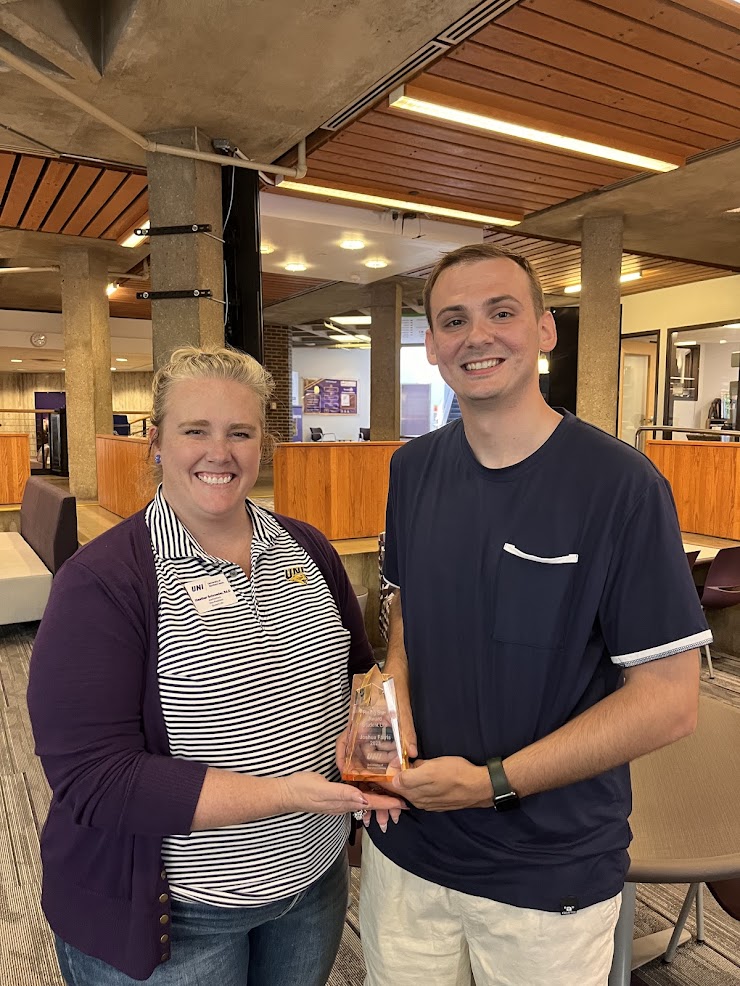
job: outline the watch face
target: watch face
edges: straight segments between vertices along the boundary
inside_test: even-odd
[[[31,344],[36,347],[42,347],[46,345],[46,336],[41,333],[33,333],[30,338]]]

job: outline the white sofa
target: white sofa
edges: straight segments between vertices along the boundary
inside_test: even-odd
[[[66,559],[77,549],[76,499],[36,476],[27,482],[21,507],[21,532],[0,532],[0,625],[41,620],[50,592],[53,577]]]

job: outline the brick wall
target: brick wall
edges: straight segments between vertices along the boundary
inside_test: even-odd
[[[266,326],[264,332],[264,364],[275,380],[275,389],[267,411],[267,430],[278,442],[291,440],[292,431],[291,388],[292,354],[291,329],[287,328]],[[274,409],[270,404],[275,404]]]

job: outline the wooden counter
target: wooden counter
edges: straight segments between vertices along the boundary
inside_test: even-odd
[[[702,442],[647,440],[645,450],[646,454],[671,484],[682,531],[740,541],[740,444],[733,442]]]
[[[390,458],[402,442],[317,442],[312,443],[285,443],[277,446],[274,457],[274,498],[276,511],[313,524],[331,540],[375,537],[385,528],[385,514]]]
[[[0,428],[0,504],[17,504],[21,502],[26,483],[30,475],[30,454],[29,435],[25,433],[4,433]]]
[[[147,461],[148,441],[144,438],[108,435],[97,435],[96,440],[98,491],[98,502],[100,506],[122,518],[128,517],[144,507],[152,498],[157,486],[151,462]]]

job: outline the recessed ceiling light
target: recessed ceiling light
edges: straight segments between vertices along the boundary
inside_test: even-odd
[[[116,291],[117,291],[119,286],[117,283],[112,282],[107,284],[106,289],[106,293],[109,297]]]
[[[392,198],[328,187],[311,185],[302,182],[284,181],[278,186],[280,189],[296,191],[325,197],[357,202],[393,209],[405,210],[452,219],[456,219],[486,225],[517,226],[521,220],[496,217],[418,202],[413,202]]]
[[[388,262],[384,260],[378,259],[368,260],[364,262],[365,266],[372,269],[380,269],[384,268],[388,266]]]
[[[340,248],[348,250],[357,250],[364,249],[365,243],[363,240],[355,238],[347,238],[340,241]]]
[[[121,242],[120,243],[121,247],[134,248],[143,243],[145,237],[137,235],[134,231]],[[150,228],[150,220],[148,218],[136,228],[147,230]]]
[[[330,321],[342,325],[368,325],[372,324],[372,319],[370,315],[346,315],[342,316],[330,317]]]
[[[642,278],[642,272],[634,272],[621,275],[620,278],[620,283],[626,283],[636,281]],[[576,294],[581,292],[581,284],[567,286],[563,289],[563,293],[568,294]]]
[[[726,344],[727,342],[727,340],[725,339],[720,339],[719,342],[719,344]]]
[[[475,112],[460,109],[406,94],[403,86],[390,94],[389,106],[394,109],[405,111],[481,130],[560,149],[653,171],[665,172],[677,169],[676,164],[612,147],[512,123]]]
[[[11,358],[10,361],[12,363],[21,363],[23,362],[22,359],[15,359]]]
[[[115,367],[110,367],[111,371],[116,372],[117,370],[117,368]]]
[[[120,362],[124,363],[128,362],[128,359],[126,358],[121,357],[117,357],[115,358],[116,362]]]
[[[292,262],[284,265],[284,270],[291,272],[302,272],[307,269],[307,265],[297,262]]]
[[[274,252],[275,247],[269,244],[265,243],[260,243],[260,253],[265,255],[270,254]]]

